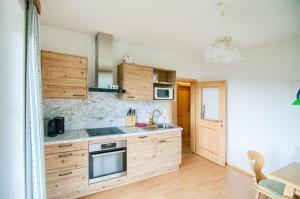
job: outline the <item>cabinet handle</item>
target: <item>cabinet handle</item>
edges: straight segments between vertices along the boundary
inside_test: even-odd
[[[58,146],[61,148],[64,147],[71,147],[73,145],[71,144],[62,144]]]
[[[83,94],[73,94],[74,97],[82,97],[86,95]]]
[[[137,98],[134,96],[127,96],[127,98]]]
[[[64,176],[73,174],[72,173],[72,171],[68,172],[62,173],[59,173],[59,176]]]
[[[64,154],[58,156],[61,158],[71,156],[72,156],[72,153],[68,153],[70,154]]]
[[[149,136],[139,136],[139,138],[144,139],[142,138],[147,138]]]
[[[158,142],[162,143],[166,142],[165,138],[164,140],[161,140]]]

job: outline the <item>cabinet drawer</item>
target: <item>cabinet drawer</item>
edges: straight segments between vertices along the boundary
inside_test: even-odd
[[[154,134],[145,134],[143,135],[135,136],[131,136],[127,138],[127,144],[139,142],[144,142],[149,141],[154,139],[156,135]]]
[[[177,131],[169,131],[171,132],[166,132],[157,134],[155,138],[158,142],[160,140],[163,139],[173,137],[179,137],[181,136],[181,132]],[[179,139],[180,141],[180,138]]]
[[[62,171],[49,173],[46,174],[46,181],[48,182],[57,181],[55,180],[60,180],[75,176],[82,175],[88,175],[88,167],[84,167],[82,168],[81,168],[69,170]]]
[[[46,182],[47,196],[48,199],[59,199],[76,198],[79,194],[87,189],[88,176],[85,174],[81,174],[83,175],[79,175],[73,176],[59,180],[56,181]]]
[[[87,150],[88,148],[88,143],[86,142],[72,142],[74,143],[57,144],[49,145],[45,145],[45,153],[46,155],[50,154],[54,154],[56,153],[72,151],[81,150]]]
[[[46,171],[47,173],[57,171],[62,171],[79,168],[83,167],[87,167],[88,163],[88,151],[86,150],[79,150],[81,151],[76,151],[66,152],[54,154],[46,155],[45,158]]]

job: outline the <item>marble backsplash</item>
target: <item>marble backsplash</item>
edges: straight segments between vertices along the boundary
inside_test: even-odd
[[[43,99],[43,110],[44,118],[53,118],[57,116],[65,117],[65,130],[108,127],[117,126],[125,126],[125,116],[130,108],[136,109],[137,121],[140,122],[148,122],[149,113],[156,109],[160,110],[161,116],[156,115],[155,120],[158,122],[170,122],[170,101],[147,101],[137,100],[133,101],[121,100],[117,97],[117,94],[109,93],[105,93],[89,92],[88,99],[81,100],[69,99]]]

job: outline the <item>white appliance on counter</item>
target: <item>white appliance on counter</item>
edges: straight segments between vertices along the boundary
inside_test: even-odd
[[[154,90],[154,99],[159,100],[173,100],[174,98],[174,90],[173,88],[161,87],[155,87]]]

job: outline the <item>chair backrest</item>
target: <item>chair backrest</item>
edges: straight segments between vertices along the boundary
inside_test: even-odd
[[[266,176],[262,173],[262,169],[264,164],[264,157],[258,152],[249,150],[247,154],[250,167],[252,169],[253,173],[253,175],[256,186],[258,182],[263,179],[266,179]]]

